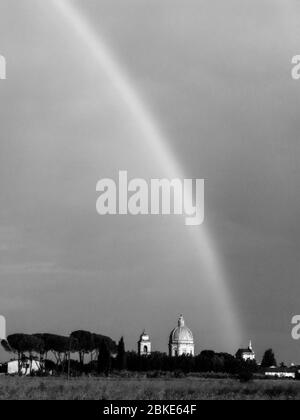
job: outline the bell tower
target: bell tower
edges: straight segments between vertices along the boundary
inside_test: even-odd
[[[141,356],[146,356],[151,354],[151,343],[149,335],[144,331],[142,335],[141,334],[140,339],[138,342],[138,354]]]

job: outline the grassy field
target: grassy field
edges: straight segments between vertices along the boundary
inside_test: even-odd
[[[63,379],[55,378],[22,378],[0,377],[0,400],[114,400],[118,399],[125,400],[169,400],[211,400],[215,399],[230,400],[296,400],[300,399],[300,382],[288,381],[274,381],[258,380],[245,384],[233,379],[211,379],[195,378],[173,379],[117,379],[91,378],[73,379],[69,382]]]

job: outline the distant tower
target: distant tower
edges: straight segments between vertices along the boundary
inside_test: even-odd
[[[239,349],[237,353],[236,354],[236,358],[240,360],[242,360],[246,362],[250,361],[253,362],[256,360],[256,356],[254,350],[253,351],[252,341],[250,341],[247,349]]]
[[[138,354],[141,356],[146,356],[151,354],[151,343],[149,335],[144,331],[142,335],[141,334],[140,339],[138,342]]]

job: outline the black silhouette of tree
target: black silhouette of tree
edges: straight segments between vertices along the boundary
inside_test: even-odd
[[[264,368],[268,368],[273,366],[277,366],[277,362],[273,351],[274,350],[270,349],[265,352],[261,365]]]
[[[117,356],[117,368],[120,370],[125,370],[126,368],[126,355],[124,339],[123,336],[118,343]]]

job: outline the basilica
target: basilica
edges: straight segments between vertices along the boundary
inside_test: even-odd
[[[180,315],[177,327],[172,330],[169,336],[169,357],[175,357],[185,355],[195,356],[195,347],[193,335],[191,330],[186,326],[185,321],[183,315]],[[138,354],[141,356],[146,356],[151,354],[151,342],[149,334],[144,331],[140,338],[138,342]],[[250,341],[248,348],[238,350],[235,357],[240,360],[247,362],[256,362],[256,355],[252,346],[252,342]]]
[[[169,337],[169,356],[174,357],[184,355],[190,355],[194,356],[195,352],[194,347],[194,340],[193,335],[190,329],[185,325],[185,321],[182,314],[178,321],[177,327],[172,330]],[[142,356],[151,354],[151,343],[149,334],[144,331],[140,338],[138,342],[138,353]]]

